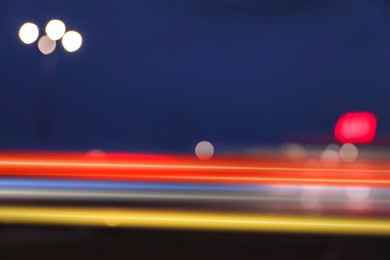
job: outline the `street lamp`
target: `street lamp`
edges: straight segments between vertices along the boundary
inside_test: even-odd
[[[44,58],[42,61],[42,67],[43,81],[41,85],[37,111],[36,132],[36,140],[41,148],[49,144],[52,124],[52,116],[53,88],[55,85],[55,81],[57,57],[53,56],[52,58]],[[58,19],[53,19],[47,23],[45,29],[46,35],[42,35],[39,39],[37,45],[40,52],[46,56],[54,52],[57,46],[57,41],[62,39],[62,47],[68,52],[74,52],[80,49],[82,42],[82,38],[81,34],[75,31],[70,31],[66,32],[66,27],[64,22]],[[39,29],[36,24],[28,22],[22,25],[19,30],[19,37],[22,42],[26,44],[32,44],[39,38]]]

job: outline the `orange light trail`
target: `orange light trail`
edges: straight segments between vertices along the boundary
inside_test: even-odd
[[[360,165],[332,167],[319,164],[312,167],[306,167],[301,164],[295,164],[280,160],[245,160],[237,158],[222,158],[206,162],[182,157],[153,157],[127,156],[100,158],[89,158],[84,155],[70,154],[44,155],[34,154],[30,155],[6,154],[0,154],[0,177],[25,177],[48,178],[117,180],[130,181],[169,182],[181,182],[235,184],[268,184],[343,185],[366,186],[390,186],[390,166]]]

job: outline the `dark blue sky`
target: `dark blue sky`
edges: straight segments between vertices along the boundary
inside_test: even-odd
[[[378,116],[378,137],[386,137],[390,130],[390,2],[382,0],[294,0],[207,0],[89,1],[85,0],[39,1],[0,0],[0,126],[0,149],[31,149],[40,148],[80,150],[95,148],[147,152],[190,152],[198,141],[206,139],[218,145],[249,146],[306,139],[331,140],[334,123],[343,112],[357,110],[371,110]],[[60,45],[52,55],[44,56],[38,51],[36,44],[25,46],[18,38],[19,27],[26,21],[36,22],[42,30],[52,17],[64,20],[68,28],[80,31],[85,39],[80,51],[72,54],[66,53]],[[40,127],[41,109],[51,108],[43,117],[52,119]]]

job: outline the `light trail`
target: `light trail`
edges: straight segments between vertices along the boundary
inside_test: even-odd
[[[237,201],[270,202],[284,201],[289,202],[299,202],[301,197],[281,196],[270,196],[258,195],[260,196],[248,195],[217,194],[207,193],[188,193],[180,192],[176,193],[168,192],[126,192],[94,191],[83,192],[83,191],[46,190],[32,190],[10,189],[0,189],[0,199],[18,199],[29,200],[33,199],[56,200],[60,199],[69,200],[87,200],[108,201],[112,200],[127,201],[151,201],[155,202],[162,201],[200,201],[204,202],[211,201]],[[339,199],[326,199],[331,202],[344,201]]]
[[[104,191],[84,191],[52,190],[24,189],[0,189],[0,199],[7,199],[40,200],[47,200],[54,201],[58,200],[101,201],[146,201],[159,202],[166,201],[181,202],[185,201],[194,202],[277,202],[302,202],[301,193],[274,195],[261,193],[257,194],[249,193],[237,193],[197,192],[161,192],[151,191],[147,192],[131,191],[124,192]],[[349,197],[341,196],[328,197],[329,193],[325,193],[322,195],[318,196],[319,202],[324,203],[344,203],[349,201]],[[390,204],[388,197],[372,198],[368,200],[371,203],[386,205]]]
[[[0,207],[0,222],[10,224],[35,224],[58,225],[122,227],[131,228],[151,228],[174,229],[205,230],[243,231],[254,232],[270,232],[303,233],[337,234],[352,235],[390,235],[390,220],[386,219],[362,218],[327,217],[273,216],[269,215],[191,212],[152,210],[90,208],[60,207],[32,207],[14,206],[4,207]]]
[[[206,170],[210,171],[214,170],[233,171],[242,171],[257,172],[262,171],[307,172],[324,172],[367,173],[390,173],[390,169],[356,169],[334,168],[316,168],[294,167],[256,167],[246,166],[202,165],[191,165],[169,164],[150,164],[128,163],[98,163],[76,162],[72,162],[32,161],[0,161],[0,166],[13,167],[17,167],[21,168],[26,167],[39,167],[43,169],[55,167],[68,168],[82,168],[80,169],[88,168],[109,169],[116,170],[114,169],[135,170],[143,169],[150,170],[148,169],[157,170]]]
[[[173,175],[135,174],[127,173],[129,174],[98,174],[100,173],[86,174],[81,173],[79,174],[55,173],[1,173],[0,175],[13,177],[17,176],[65,178],[86,179],[124,180],[131,181],[151,181],[174,182],[186,182],[190,181],[193,182],[206,183],[255,184],[291,184],[334,185],[346,185],[369,186],[390,186],[390,178],[386,179],[373,179],[347,178],[319,178],[293,177],[289,178],[281,177],[251,177],[246,177],[239,173],[237,177],[225,176],[208,176],[200,175],[196,176],[180,175],[181,174]]]
[[[295,185],[299,184],[318,185],[338,185],[375,186],[390,187],[390,168],[385,167],[379,168],[362,166],[330,168],[325,165],[307,168],[301,165],[284,163],[270,160],[270,162],[265,161],[260,164],[256,161],[230,160],[216,160],[212,162],[203,162],[192,160],[176,159],[176,161],[169,159],[148,159],[104,160],[88,159],[78,156],[68,157],[64,155],[64,157],[36,156],[31,158],[18,156],[8,157],[0,156],[0,177],[17,177],[97,180],[114,181],[162,182],[185,183],[236,184],[272,184]]]
[[[43,189],[41,190],[50,189],[81,190],[115,190],[128,191],[130,190],[135,191],[139,190],[146,191],[197,191],[228,192],[252,192],[267,191],[281,189],[285,190],[286,187],[255,185],[233,185],[211,184],[172,183],[138,182],[112,181],[86,180],[39,179],[29,178],[0,178],[0,189]],[[300,189],[300,187],[290,186],[289,189]]]

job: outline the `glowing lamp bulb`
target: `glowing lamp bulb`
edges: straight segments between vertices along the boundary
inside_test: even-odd
[[[337,140],[341,143],[353,143],[366,144],[372,142],[375,136],[377,123],[377,120],[374,114],[370,112],[349,112],[342,115],[339,119],[336,124],[334,133]]]
[[[51,20],[46,26],[45,30],[48,37],[52,40],[58,40],[64,36],[66,29],[65,23],[60,20],[54,19],[55,20]]]
[[[73,31],[69,31],[67,32],[66,32],[62,39],[62,44],[65,50],[69,52],[74,52],[78,50],[81,47],[82,43],[82,37],[79,32]]]
[[[39,31],[38,26],[32,23],[26,23],[22,25],[19,31],[19,37],[22,42],[26,44],[30,44],[34,42],[38,39],[39,33]]]

